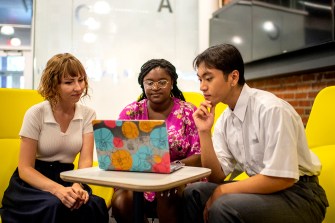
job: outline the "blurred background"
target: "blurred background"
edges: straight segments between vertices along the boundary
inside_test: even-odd
[[[137,82],[137,78],[141,65],[151,58],[165,58],[176,66],[179,75],[178,84],[183,91],[199,91],[196,73],[192,66],[192,62],[196,55],[208,47],[220,43],[231,43],[238,47],[244,58],[246,65],[246,79],[252,81],[256,79],[307,70],[314,70],[334,66],[334,1],[328,0],[266,0],[262,1],[220,0],[141,0],[59,0],[55,1],[35,0],[0,0],[0,88],[21,88],[36,89],[47,60],[55,54],[67,52],[72,53],[82,61],[88,73],[91,97],[82,102],[95,108],[99,118],[116,118],[120,110],[127,104],[135,100],[141,92]],[[280,61],[279,65],[270,65]]]

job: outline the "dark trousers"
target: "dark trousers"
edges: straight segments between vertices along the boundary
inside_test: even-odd
[[[325,192],[322,187],[318,184],[317,177],[305,177],[288,189],[272,194],[231,194],[223,195],[214,202],[208,211],[208,222],[211,223],[275,223],[321,223],[324,218],[328,204]],[[183,198],[184,204],[184,223],[194,223],[203,222],[203,213],[205,205],[210,196],[218,185],[213,183],[203,182],[199,182],[188,185],[184,192]]]
[[[52,223],[64,223],[68,222],[75,223],[92,223],[96,222],[103,223],[108,223],[109,219],[108,211],[104,200],[98,196],[92,195],[91,190],[86,184],[85,189],[90,193],[89,201],[78,209],[72,211],[63,204],[57,197],[50,193],[36,189],[20,179],[17,168],[12,176],[8,187],[5,192],[3,197],[1,215],[3,223]],[[73,164],[65,164],[57,162],[45,162],[37,160],[34,167],[45,176],[65,186],[71,186],[73,183],[65,182],[60,178],[60,172],[73,169]]]

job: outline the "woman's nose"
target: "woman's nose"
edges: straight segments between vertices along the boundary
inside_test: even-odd
[[[81,90],[81,86],[80,82],[76,81],[74,83],[74,89],[77,90]]]

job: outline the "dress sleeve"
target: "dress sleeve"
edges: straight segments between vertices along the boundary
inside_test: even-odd
[[[119,115],[119,119],[126,120],[143,120],[148,119],[146,109],[146,100],[144,99],[138,102],[136,101],[128,105],[121,111]]]
[[[126,106],[121,112],[120,111],[119,118],[117,119],[128,120],[130,119],[130,115],[128,114],[130,114],[130,110],[132,110],[128,107],[130,106]]]

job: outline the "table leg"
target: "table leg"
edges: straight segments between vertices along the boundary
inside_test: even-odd
[[[133,195],[133,203],[134,217],[133,222],[136,223],[143,223],[144,217],[144,210],[143,205],[144,207],[143,198],[144,200],[143,192],[135,192],[134,190]]]

